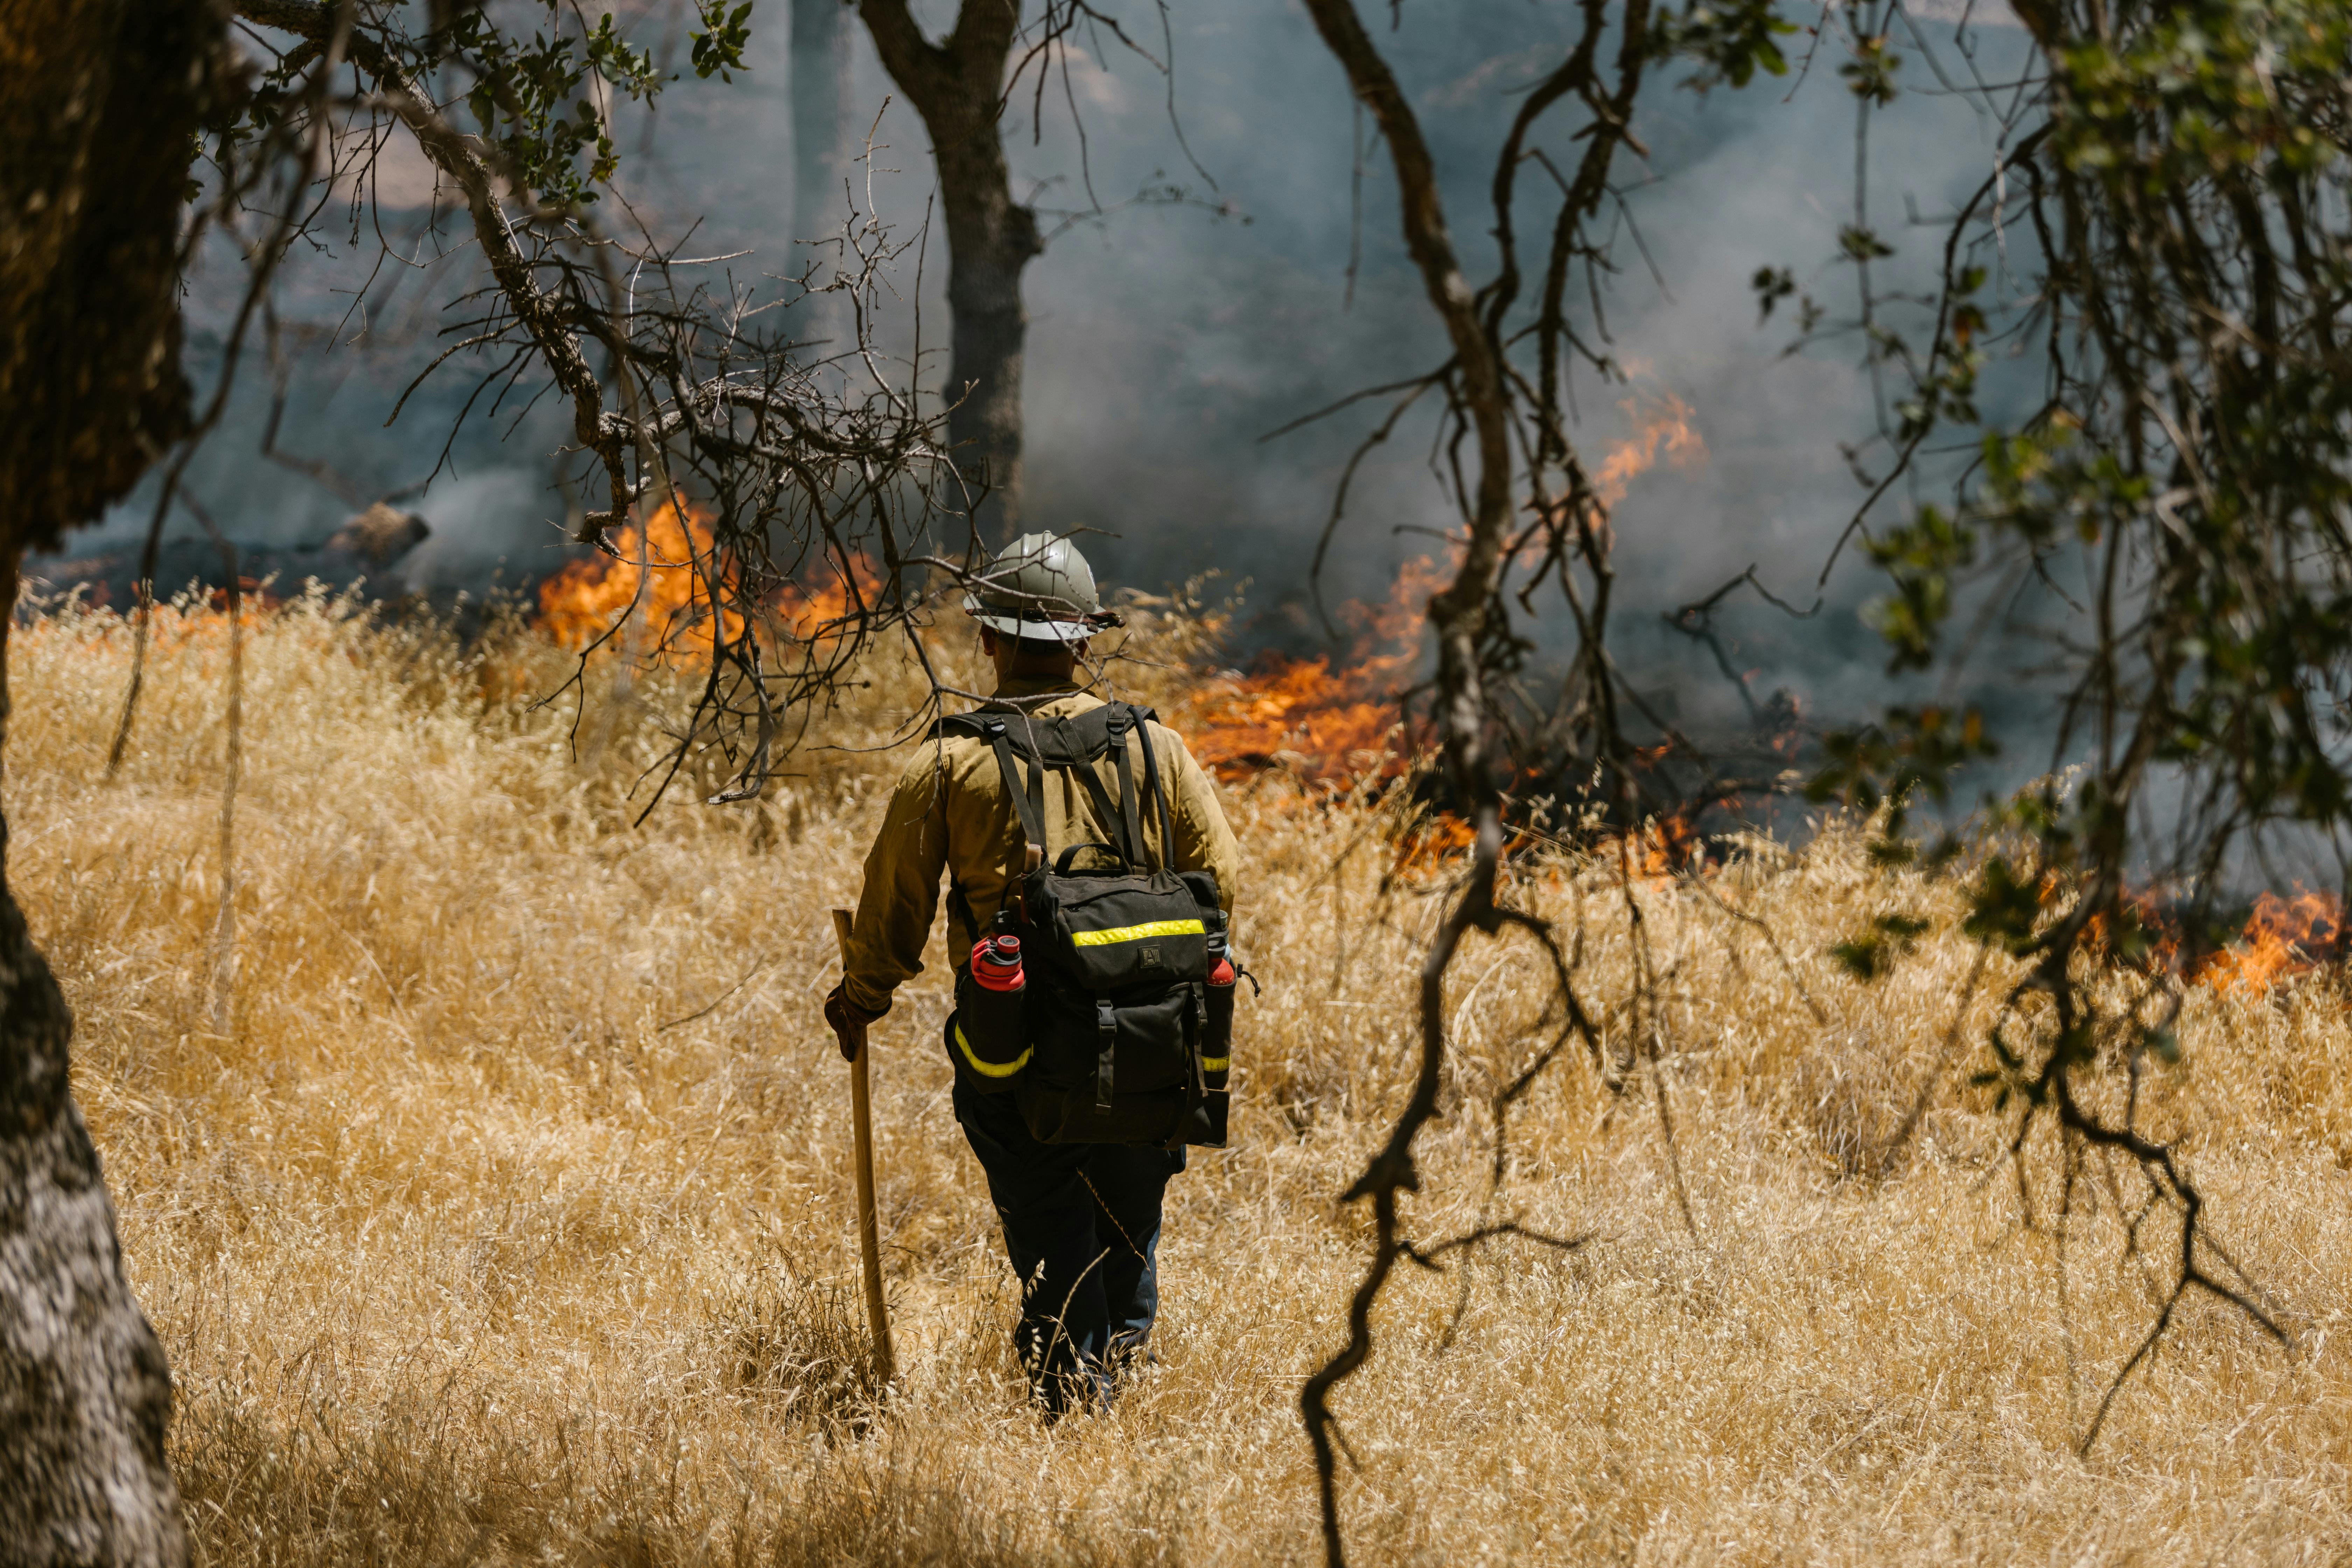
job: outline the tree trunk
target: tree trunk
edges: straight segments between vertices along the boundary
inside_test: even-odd
[[[844,217],[844,183],[850,174],[845,121],[848,31],[844,23],[844,0],[793,0],[790,38],[791,103],[794,166],[793,240],[803,243],[837,231]]]
[[[1022,478],[1021,381],[1026,321],[1019,291],[1022,269],[1043,248],[1034,214],[1011,198],[1009,171],[998,130],[1006,63],[1018,25],[1019,0],[963,0],[954,29],[941,46],[924,39],[902,0],[860,0],[859,10],[886,68],[922,116],[934,147],[941,212],[949,241],[951,335],[950,435],[967,481],[989,490],[974,519],[984,533],[1006,541],[1020,531]]]
[[[0,885],[0,1562],[28,1564],[166,1565],[187,1560],[177,1496],[163,1454],[173,1388],[163,1352],[124,1279],[111,1206],[93,1144],[67,1084],[71,1014],[12,896]],[[17,577],[12,555],[0,587],[13,604]],[[0,619],[0,658],[4,658],[9,616]],[[5,826],[0,821],[0,871],[5,869]],[[0,688],[0,728],[6,722],[5,688]]]
[[[808,267],[819,281],[831,277],[847,258],[844,247],[823,242],[839,237],[847,216],[845,187],[858,171],[849,160],[846,122],[849,28],[845,0],[793,0],[790,36],[790,84],[793,129],[793,258],[789,270],[796,276]],[[838,353],[849,348],[856,328],[854,313],[844,293],[822,290],[796,306],[795,338],[822,344],[824,353]]]
[[[204,0],[0,0],[0,611],[13,612],[19,559],[119,500],[186,424],[187,391],[178,368],[178,229],[194,131],[219,63],[225,17]],[[5,824],[0,820],[0,1563],[178,1565],[188,1553],[164,1450],[172,1384],[161,1346],[127,1286],[98,1156],[68,1089],[69,1011],[5,882]],[[5,733],[5,620],[0,620],[0,741]]]

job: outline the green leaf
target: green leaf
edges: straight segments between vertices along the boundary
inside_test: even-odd
[[[1842,227],[1839,234],[1839,249],[1849,260],[1864,261],[1894,256],[1896,250],[1878,237],[1874,230],[1862,226],[1849,225]]]
[[[1797,26],[1781,18],[1770,0],[1696,0],[1679,13],[1661,11],[1653,27],[1648,49],[1655,58],[1682,58],[1696,61],[1702,68],[1681,85],[1703,93],[1727,81],[1735,89],[1746,87],[1759,70],[1775,77],[1787,74],[1789,62],[1774,39],[1797,32]]]
[[[698,11],[705,30],[690,34],[692,63],[698,77],[706,79],[714,74],[731,83],[731,71],[750,69],[743,58],[750,34],[748,19],[752,9],[752,0],[743,0],[730,12],[723,0],[698,0]]]

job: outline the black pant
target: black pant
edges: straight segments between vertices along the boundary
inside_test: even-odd
[[[1107,1394],[1117,1363],[1141,1351],[1157,1316],[1156,1256],[1165,1183],[1186,1164],[1184,1152],[1124,1145],[1043,1143],[1029,1133],[1012,1095],[978,1093],[959,1075],[953,1092],[954,1111],[986,1175],[1013,1269],[1023,1285],[1023,1306],[1014,1345],[1038,1399],[1056,1412],[1089,1394]]]

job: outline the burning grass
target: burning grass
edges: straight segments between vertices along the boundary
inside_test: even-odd
[[[2267,892],[2259,895],[2239,942],[2209,959],[2197,976],[2202,984],[2233,994],[2253,997],[2266,994],[2273,986],[2308,973],[2342,952],[2343,928],[2341,901],[2328,895],[2298,889],[2291,898]]]
[[[634,605],[638,612],[628,626],[644,628],[648,647],[665,655],[709,658],[715,640],[731,640],[741,634],[741,616],[725,606],[736,572],[735,563],[718,549],[709,521],[691,506],[683,511],[673,502],[665,502],[644,517],[640,524],[616,529],[611,551],[569,563],[540,584],[538,625],[555,643],[582,651],[604,643]]]
[[[1329,653],[1304,658],[1268,651],[1247,674],[1232,670],[1193,684],[1186,693],[1180,717],[1196,756],[1228,784],[1242,784],[1270,766],[1321,783],[1354,782],[1367,775],[1392,776],[1403,751],[1399,695],[1419,679],[1424,652],[1423,630],[1427,599],[1446,579],[1427,557],[1405,563],[1382,605],[1350,602],[1339,614],[1352,634],[1349,654],[1336,662]]]
[[[510,629],[476,654],[301,600],[257,619],[247,640],[234,1008],[218,1028],[211,997],[225,640],[202,615],[167,626],[121,778],[100,782],[130,639],[109,615],[63,614],[15,634],[9,800],[13,881],[79,1015],[77,1084],[121,1207],[126,1259],[181,1380],[173,1447],[203,1563],[1299,1563],[1315,1553],[1312,1479],[1294,1407],[1360,1266],[1361,1216],[1333,1205],[1408,1089],[1414,980],[1446,852],[1442,823],[1399,840],[1372,808],[1264,775],[1230,786],[1229,805],[1255,870],[1241,897],[1240,936],[1268,992],[1244,1022],[1234,1150],[1200,1156],[1171,1190],[1160,1361],[1114,1414],[1042,1429],[1023,1406],[1005,1341],[1013,1296],[986,1196],[945,1104],[940,960],[876,1030],[883,1234],[906,1382],[875,1422],[846,1358],[856,1331],[845,1076],[817,1016],[833,968],[825,910],[849,900],[892,757],[813,749],[764,802],[722,811],[675,795],[636,830],[627,793],[684,699],[651,679],[595,698],[575,761],[563,714],[528,708],[572,663],[544,638]],[[1666,1181],[1646,1075],[1613,1095],[1581,1059],[1555,1069],[1515,1115],[1500,1214],[1588,1241],[1566,1257],[1503,1244],[1452,1274],[1408,1271],[1380,1309],[1381,1357],[1341,1394],[1347,1514],[1360,1562],[2307,1562],[2352,1552],[2352,1362],[2342,1321],[2352,1266],[2352,1100],[2344,991],[2326,973],[2190,997],[2181,1067],[2152,1075],[2142,1114],[2187,1142],[2225,1243],[2298,1336],[2287,1358],[2228,1310],[2194,1307],[2083,1462],[2070,1442],[2147,1320],[2147,1259],[2129,1259],[2097,1161],[2065,1217],[2040,1183],[2027,1229],[1988,1105],[1947,1089],[1891,1169],[1874,1157],[1938,1059],[1969,949],[1944,891],[1869,868],[1856,836],[1834,826],[1802,852],[1755,840],[1706,877],[1717,899],[1771,922],[1793,967],[1681,881],[1650,878],[1638,894],[1671,980],[1664,1065],[1697,1231],[1686,1234]],[[1450,992],[1456,1056],[1411,1219],[1428,1237],[1474,1224],[1486,1201],[1491,1098],[1535,1048],[1543,964],[1525,943],[1471,942]],[[1512,897],[1577,927],[1598,995],[1622,996],[1630,957],[1614,862],[1528,848],[1512,862]],[[1844,979],[1830,947],[1879,913],[1930,910],[1917,954],[1873,989]],[[912,673],[877,655],[858,715],[828,738],[866,744],[918,705]],[[1176,677],[1145,662],[1119,665],[1171,713],[1186,696]],[[1144,615],[1139,647],[1184,649],[1185,627]]]
[[[738,563],[718,543],[708,516],[698,507],[665,503],[614,533],[611,551],[570,563],[539,584],[534,626],[552,642],[575,652],[608,652],[674,666],[707,665],[715,643],[730,643],[742,635]],[[865,559],[852,556],[850,572],[819,571],[815,586],[787,585],[759,605],[760,631],[771,650],[779,637],[805,645],[828,639],[853,608],[851,577],[866,605],[877,596],[879,580]]]

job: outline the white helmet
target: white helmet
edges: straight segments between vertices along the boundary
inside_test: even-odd
[[[1071,643],[1086,640],[1102,627],[1121,624],[1117,614],[1103,612],[1092,570],[1081,552],[1066,538],[1041,531],[1023,535],[998,554],[964,598],[963,608],[984,627],[1024,640]]]

